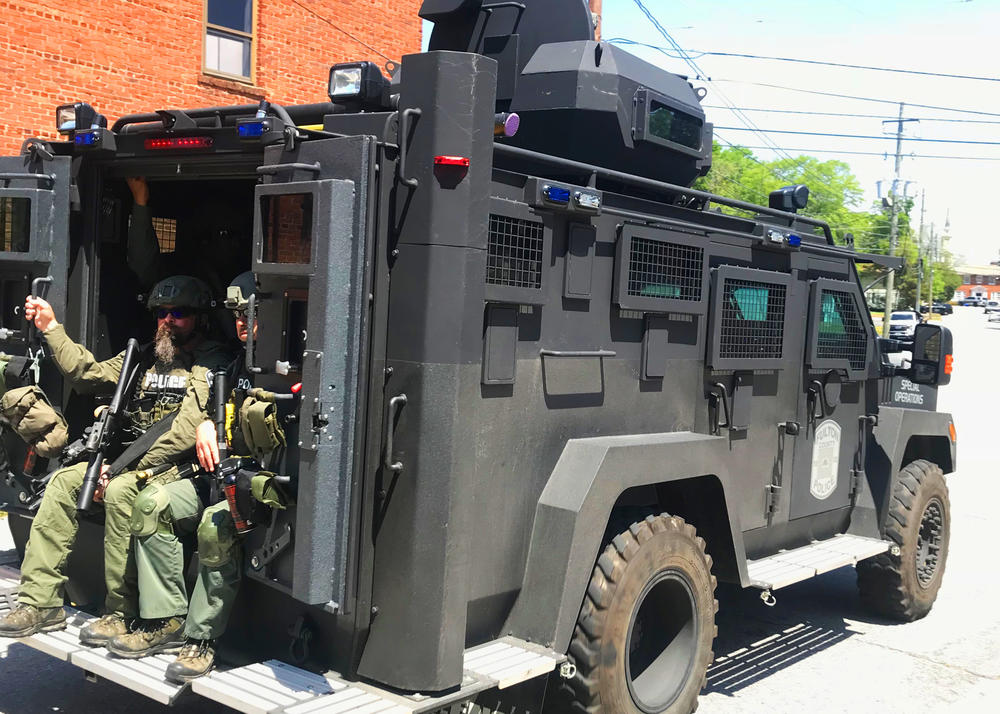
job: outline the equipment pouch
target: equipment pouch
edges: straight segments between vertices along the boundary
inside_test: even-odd
[[[237,534],[235,525],[229,511],[229,507],[226,501],[222,501],[205,509],[198,527],[198,548],[199,562],[204,566],[210,568],[216,568],[225,564],[230,558],[236,543]]]
[[[255,457],[263,464],[265,457],[277,448],[284,446],[286,442],[284,432],[279,423],[274,403],[261,401],[248,396],[243,403],[240,409],[240,424],[245,442]]]
[[[265,505],[282,510],[294,504],[294,500],[288,495],[276,480],[273,472],[261,471],[251,475],[250,490],[254,499]]]
[[[25,442],[34,447],[37,454],[45,458],[52,458],[58,456],[66,445],[68,440],[68,426],[65,418],[54,409],[42,390],[37,386],[31,385],[7,391],[0,399],[0,415]]]

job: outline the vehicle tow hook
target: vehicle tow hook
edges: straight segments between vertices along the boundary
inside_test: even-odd
[[[573,662],[567,661],[561,664],[559,668],[559,674],[561,678],[568,680],[576,676],[577,668]]]
[[[761,592],[760,597],[764,604],[769,607],[774,607],[776,604],[776,599],[770,590],[765,590]]]

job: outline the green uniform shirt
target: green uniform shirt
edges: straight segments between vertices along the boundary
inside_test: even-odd
[[[176,460],[195,446],[196,429],[208,409],[211,372],[225,368],[231,357],[222,343],[204,339],[190,352],[182,352],[178,363],[171,366],[154,363],[142,375],[129,402],[124,427],[137,436],[159,419],[175,411],[179,411],[169,430],[158,438],[142,458],[136,468],[143,469]],[[44,333],[54,361],[61,372],[79,388],[90,392],[112,392],[117,383],[124,359],[124,352],[100,362],[86,349],[69,338],[61,324],[55,324]]]

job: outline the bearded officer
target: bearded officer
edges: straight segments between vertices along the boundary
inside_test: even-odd
[[[198,428],[196,451],[204,476],[144,490],[135,504],[132,522],[138,572],[141,616],[145,618],[186,617],[184,646],[165,674],[169,680],[184,682],[205,675],[215,666],[215,640],[224,632],[241,580],[242,560],[236,525],[227,500],[211,503],[208,479],[220,460],[216,425],[206,414]],[[226,435],[231,454],[254,457],[259,465],[269,461],[284,443],[284,435],[277,421],[273,403],[259,402],[247,393],[253,383],[242,354],[227,370],[229,389],[227,408]],[[248,341],[248,298],[257,290],[252,272],[240,274],[227,290],[226,307],[233,310],[240,341]],[[183,571],[184,555],[179,536],[190,533],[196,523],[200,569],[189,607]],[[272,473],[261,471],[251,477],[253,498],[271,507],[284,508],[290,503]],[[153,653],[141,631],[116,637],[107,645],[110,652],[121,657],[139,658]]]
[[[230,359],[224,345],[208,338],[206,312],[213,303],[208,289],[203,282],[189,276],[174,276],[156,283],[146,305],[156,313],[157,327],[153,342],[142,349],[139,380],[125,410],[121,434],[136,440],[157,421],[177,410],[173,423],[144,452],[135,468],[141,470],[175,462],[194,447],[194,434],[208,400],[210,372],[224,367]],[[33,522],[21,570],[18,606],[0,621],[0,636],[19,637],[65,628],[64,597],[66,564],[75,544],[78,527],[76,504],[87,464],[83,462],[54,472]],[[105,645],[112,637],[128,632],[138,613],[134,559],[130,554],[129,518],[139,490],[136,472],[127,472],[108,481],[105,469],[94,500],[103,501],[105,516],[104,557],[106,591],[105,615],[81,630],[80,640],[87,645]],[[116,387],[125,353],[99,363],[90,352],[69,338],[47,301],[30,297],[25,300],[25,315],[43,334],[55,364],[77,389],[108,393]],[[144,623],[145,628],[178,629],[178,623]],[[156,477],[165,482],[177,476],[175,468]],[[189,406],[181,410],[185,397]]]

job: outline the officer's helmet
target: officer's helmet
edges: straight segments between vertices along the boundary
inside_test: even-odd
[[[201,311],[206,311],[212,307],[213,301],[210,289],[203,281],[192,276],[182,275],[176,275],[164,279],[155,285],[148,297],[147,306],[151,310],[161,306],[170,305],[176,307],[185,307]]]
[[[246,271],[235,277],[227,289],[227,293],[224,305],[228,310],[246,310],[248,306],[250,297],[256,293],[257,289],[255,278],[252,271]]]

